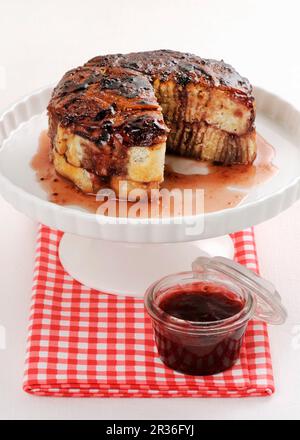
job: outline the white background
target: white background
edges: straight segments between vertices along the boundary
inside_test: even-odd
[[[58,80],[65,71],[98,54],[164,48],[193,52],[204,57],[223,59],[232,64],[253,83],[280,95],[300,108],[300,9],[298,0],[187,0],[183,1],[173,0],[48,0],[0,0],[0,107],[1,111],[19,97],[33,90]],[[0,418],[24,419],[45,418],[101,418],[105,419],[132,418],[137,419],[164,418],[181,419],[300,418],[300,203],[272,220],[256,227],[257,243],[262,273],[276,284],[290,313],[288,321],[283,327],[269,328],[277,393],[268,398],[233,399],[61,399],[32,397],[22,392],[22,379],[28,311],[30,298],[36,224],[12,209],[0,198],[0,325],[6,328],[6,350],[0,350]]]

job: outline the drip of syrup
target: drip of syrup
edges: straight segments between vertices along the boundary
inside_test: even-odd
[[[191,200],[188,209],[180,200],[177,204],[171,197],[170,205],[166,208],[162,199],[156,199],[145,203],[139,203],[139,209],[134,208],[136,203],[112,199],[109,204],[114,205],[115,209],[104,211],[100,211],[105,215],[115,215],[121,217],[168,217],[182,214],[191,215],[202,213],[202,206],[198,206],[196,202],[196,189],[204,189],[204,212],[211,212],[234,207],[241,203],[253,187],[267,181],[277,172],[277,168],[272,164],[275,149],[257,134],[257,157],[253,165],[237,165],[226,167],[212,165],[192,160],[167,156],[167,163],[165,171],[165,179],[160,188],[171,191],[175,189],[182,191],[186,189],[192,190]],[[73,183],[57,174],[50,159],[50,140],[45,130],[40,135],[38,150],[31,162],[31,166],[35,170],[37,179],[47,194],[49,201],[61,205],[79,207],[90,212],[96,213],[104,202],[96,201],[96,196],[92,194],[85,194],[75,187]],[[188,174],[178,171],[174,165],[177,159],[184,163],[185,169],[193,168],[193,174]],[[105,182],[102,188],[106,188]]]

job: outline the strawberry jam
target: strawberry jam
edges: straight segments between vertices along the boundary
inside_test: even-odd
[[[198,282],[190,284],[172,287],[163,292],[157,299],[157,306],[162,312],[163,322],[153,322],[155,338],[159,354],[163,362],[169,367],[180,372],[191,375],[210,375],[218,373],[231,367],[238,358],[246,325],[235,325],[236,318],[240,316],[245,304],[244,299],[222,286],[211,283]]]

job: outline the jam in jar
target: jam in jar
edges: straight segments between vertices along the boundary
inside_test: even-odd
[[[285,312],[280,303],[280,298],[276,291],[266,293],[267,286],[274,289],[272,285],[238,264],[223,258],[210,259],[202,257],[196,261],[198,265],[193,265],[193,271],[170,275],[153,284],[148,289],[145,296],[145,306],[152,320],[155,340],[160,358],[165,365],[179,372],[190,375],[211,375],[219,373],[233,366],[239,357],[241,347],[248,322],[254,315],[268,322],[279,323],[285,321]],[[259,294],[255,295],[256,289],[259,289]]]

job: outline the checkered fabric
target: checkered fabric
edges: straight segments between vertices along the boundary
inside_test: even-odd
[[[239,360],[231,370],[212,376],[196,377],[180,374],[165,367],[159,359],[154,341],[150,319],[145,312],[142,299],[105,294],[88,288],[71,278],[64,270],[58,258],[58,246],[62,233],[41,225],[38,236],[28,340],[24,387],[25,391],[39,396],[76,397],[231,397],[264,396],[272,394],[274,390],[272,369],[266,324],[256,321],[249,322]],[[248,230],[231,235],[234,242],[237,261],[254,270],[258,270],[253,229]]]

